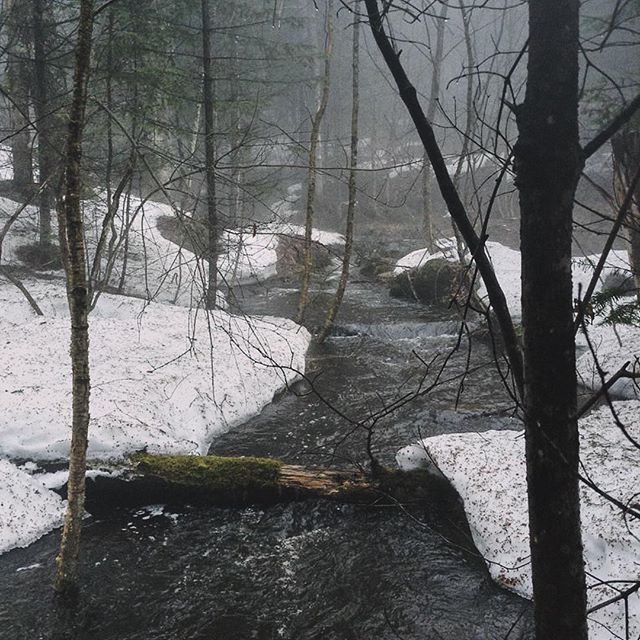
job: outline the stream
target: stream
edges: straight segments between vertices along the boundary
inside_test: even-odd
[[[492,640],[533,638],[530,603],[494,585],[474,547],[460,501],[444,480],[434,480],[433,497],[426,505],[405,507],[340,505],[327,501],[310,501],[270,507],[234,509],[151,506],[141,509],[112,509],[92,514],[83,532],[82,593],[76,608],[57,607],[50,587],[60,533],[54,531],[26,549],[16,549],[0,557],[0,639],[13,640],[243,640],[247,639],[334,640]],[[518,427],[509,413],[510,401],[494,368],[489,343],[462,340],[441,378],[449,381],[412,400],[422,380],[422,390],[433,382],[442,359],[457,343],[458,322],[453,314],[390,298],[382,286],[360,280],[349,287],[333,336],[322,345],[311,345],[306,378],[278,396],[261,414],[216,439],[210,452],[227,455],[269,455],[289,462],[347,467],[367,464],[365,418],[378,415],[371,437],[373,454],[383,463],[391,465],[396,451],[416,438],[450,432]],[[298,297],[293,284],[280,281],[269,287],[248,287],[237,295],[243,312],[294,317]],[[321,325],[330,293],[316,282],[306,323],[310,328]],[[389,414],[387,407],[400,400],[401,407]]]

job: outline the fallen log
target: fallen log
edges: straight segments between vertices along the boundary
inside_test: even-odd
[[[270,458],[169,455],[157,455],[138,453],[131,457],[129,466],[117,474],[88,477],[86,487],[86,507],[91,512],[116,505],[137,506],[154,503],[228,506],[265,505],[304,499],[323,499],[362,504],[422,501],[434,493],[434,483],[438,485],[437,492],[442,493],[442,481],[425,471],[400,472],[384,470],[374,478],[358,471],[346,471],[286,464]]]

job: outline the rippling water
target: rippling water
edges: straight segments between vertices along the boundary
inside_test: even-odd
[[[470,640],[532,637],[530,603],[494,586],[472,545],[461,505],[453,492],[441,481],[430,503],[408,513],[396,508],[350,506],[321,501],[274,506],[268,509],[169,508],[161,505],[138,510],[116,509],[93,515],[84,532],[82,571],[83,594],[74,610],[56,605],[50,587],[58,534],[52,533],[30,547],[0,556],[0,638],[10,640],[148,640],[341,639]],[[320,398],[303,385],[285,394],[254,419],[217,440],[211,448],[218,453],[275,455],[286,460],[338,464],[364,461],[364,433],[353,424],[416,390],[427,363],[456,344],[456,326],[451,317],[387,298],[383,291],[365,283],[351,288],[334,337],[311,351],[309,369]],[[446,375],[455,379],[378,421],[373,438],[375,453],[389,464],[396,449],[420,435],[475,429],[514,427],[514,422],[499,413],[509,407],[509,399],[489,366],[490,349],[477,344],[470,354],[464,345],[452,359]],[[244,307],[250,312],[290,315],[296,301],[292,289],[280,288],[245,300]],[[308,322],[320,325],[326,293],[318,291]],[[475,371],[465,379],[457,378],[468,362]],[[456,401],[462,412],[451,411]]]

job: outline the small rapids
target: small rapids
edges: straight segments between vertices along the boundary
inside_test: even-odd
[[[141,509],[107,509],[88,518],[83,540],[82,591],[76,608],[57,606],[50,588],[59,533],[51,533],[26,549],[17,549],[0,557],[0,640],[219,640],[274,639],[297,640],[489,640],[533,638],[530,604],[495,585],[473,546],[461,502],[444,480],[437,480],[429,505],[418,507],[365,507],[318,501],[244,509],[197,508],[156,505]],[[509,415],[510,401],[495,370],[489,345],[461,342],[459,350],[447,358],[459,335],[455,316],[393,299],[377,285],[361,283],[350,286],[333,335],[322,345],[311,346],[306,380],[293,385],[257,416],[214,441],[210,451],[221,455],[272,455],[289,462],[343,466],[367,464],[365,426],[374,424],[372,447],[379,460],[392,465],[395,451],[418,437],[447,432],[517,427]],[[280,284],[262,292],[246,292],[239,305],[245,313],[294,316],[297,297],[294,289]],[[316,285],[306,322],[309,327],[321,326],[330,293]]]

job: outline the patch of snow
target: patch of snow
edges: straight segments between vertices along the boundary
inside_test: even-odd
[[[453,238],[435,240],[437,251],[432,251],[427,248],[418,249],[408,254],[397,261],[393,270],[394,275],[398,275],[401,273],[421,266],[428,261],[437,258],[445,258],[451,261],[457,261],[456,244]]]
[[[90,317],[92,385],[89,456],[102,459],[118,458],[146,446],[152,452],[181,453],[205,453],[215,435],[259,412],[272,399],[274,394],[304,369],[305,355],[310,339],[307,331],[288,320],[268,317],[243,318],[221,311],[207,312],[104,294]],[[71,390],[69,352],[69,327],[64,288],[53,283],[25,282],[36,298],[47,302],[46,307],[53,312],[44,318],[36,316],[15,286],[0,286],[0,330],[5,338],[0,346],[0,406],[0,454],[19,458],[64,459],[68,454],[71,417]]]
[[[144,200],[131,196],[125,205],[124,200],[115,217],[113,227],[115,234],[109,233],[109,241],[113,240],[113,257],[104,249],[100,261],[99,274],[112,287],[119,287],[124,272],[122,292],[150,300],[194,307],[201,303],[206,293],[208,270],[206,260],[198,258],[194,253],[164,238],[157,227],[162,217],[176,218],[172,205]],[[299,184],[289,187],[287,198],[274,204],[274,211],[279,222],[236,230],[225,230],[221,236],[222,252],[217,263],[221,282],[237,284],[266,279],[276,274],[278,234],[304,236],[304,227],[287,222],[295,214],[291,206],[298,198]],[[4,264],[19,264],[18,253],[20,247],[35,242],[38,230],[38,209],[28,205],[13,224],[3,243],[2,258]],[[106,213],[106,194],[98,194],[94,199],[83,202],[89,261],[93,262],[102,231],[102,222]],[[325,245],[344,245],[344,237],[338,233],[313,229],[312,240]],[[0,228],[21,205],[5,198],[0,198]],[[224,306],[223,295],[219,293],[219,306]],[[52,222],[55,236],[57,224],[54,216]],[[125,270],[125,232],[127,236]]]
[[[532,588],[530,573],[524,439],[521,432],[507,431],[480,432],[434,436],[404,448],[397,455],[398,464],[404,469],[436,466],[449,480],[462,498],[475,544],[483,556],[494,581],[530,599]],[[589,588],[588,593],[589,607],[608,600],[616,593],[602,582],[613,580],[634,581],[640,579],[640,521],[625,518],[619,509],[583,484],[581,490],[582,527]],[[639,452],[614,423],[607,408],[601,408],[580,422],[581,459],[587,473],[594,482],[623,503],[635,500],[640,480]],[[590,639],[601,640],[624,637],[624,605],[620,602],[590,614]],[[640,401],[615,402],[619,417],[635,438],[640,437]],[[640,635],[640,597],[637,592],[629,600],[631,638]]]
[[[61,525],[63,520],[65,504],[57,494],[44,488],[39,482],[7,460],[0,459],[0,554],[14,548],[27,546],[53,529]],[[25,566],[24,570],[31,568]]]
[[[60,470],[58,471],[34,473],[30,476],[41,483],[45,488],[52,489],[58,489],[64,486],[68,480],[68,470]],[[123,470],[86,469],[85,477],[89,478],[104,477],[117,477],[123,475]]]

